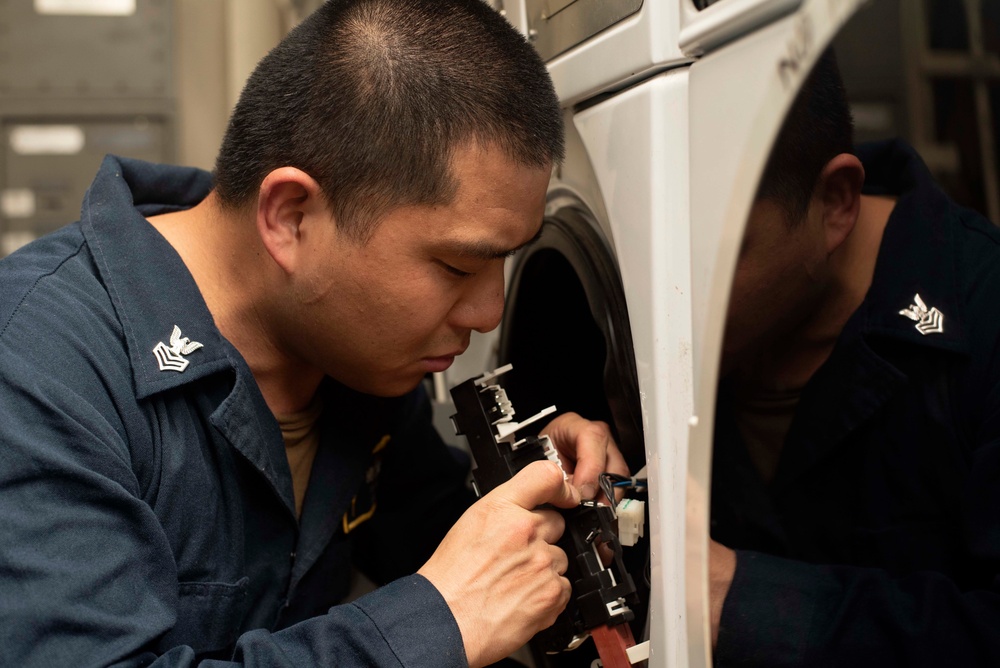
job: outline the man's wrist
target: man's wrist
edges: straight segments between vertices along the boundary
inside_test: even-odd
[[[734,577],[736,566],[736,552],[710,539],[709,550],[709,590],[712,645],[714,649],[717,643],[722,612],[724,604]]]

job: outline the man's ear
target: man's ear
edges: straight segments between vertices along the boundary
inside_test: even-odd
[[[844,242],[854,229],[860,212],[861,192],[865,175],[863,166],[859,159],[851,154],[843,153],[837,155],[826,164],[820,174],[815,195],[822,210],[827,254],[833,253]]]
[[[318,183],[306,173],[294,167],[282,167],[267,173],[259,188],[256,215],[256,227],[264,248],[280,268],[287,273],[292,273],[297,266],[302,249],[303,233],[303,222],[307,217],[325,211],[324,199]]]

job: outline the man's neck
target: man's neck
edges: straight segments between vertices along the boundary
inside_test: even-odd
[[[268,282],[274,269],[268,262],[269,257],[261,245],[251,221],[241,219],[239,215],[222,208],[213,191],[206,199],[191,209],[152,217],[148,220],[176,250],[192,275],[220,332],[244,357],[271,411],[276,414],[291,414],[302,410],[311,403],[323,375],[285,353],[272,329],[268,295]]]
[[[746,388],[756,387],[765,390],[790,390],[803,388],[829,357],[846,323],[862,303],[871,285],[884,230],[895,204],[895,198],[862,195],[858,220],[852,232],[830,258],[831,276],[807,317],[738,371],[737,382]]]

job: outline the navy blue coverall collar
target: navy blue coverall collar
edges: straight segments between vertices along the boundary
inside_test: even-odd
[[[124,329],[137,398],[142,399],[162,391],[172,389],[232,366],[227,348],[193,278],[176,252],[143,217],[190,208],[205,198],[212,186],[210,174],[193,168],[165,168],[136,160],[107,156],[84,200],[81,215],[82,229]],[[159,343],[169,344],[174,325],[179,327],[183,336],[203,346],[184,357],[190,364],[182,371],[161,371],[153,351]],[[135,210],[129,215],[122,215],[121,200],[133,200]],[[175,192],[180,195],[172,202],[156,201],[165,192]],[[163,290],[164,277],[171,277],[169,290]]]
[[[294,519],[294,504],[281,433],[240,353],[221,335],[191,274],[175,250],[144,217],[189,208],[205,198],[212,188],[211,175],[199,169],[156,165],[137,160],[107,156],[85,198],[81,214],[81,226],[123,328],[138,400],[195,382],[220,371],[236,370],[232,392],[211,417],[213,423],[267,480]],[[168,346],[175,326],[179,328],[182,336],[203,346],[182,357],[189,363],[182,371],[161,368],[154,350],[160,343]],[[123,216],[123,201],[132,201],[134,209]],[[165,192],[174,193],[170,202],[159,201]]]

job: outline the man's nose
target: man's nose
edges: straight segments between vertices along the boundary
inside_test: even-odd
[[[503,314],[504,304],[504,267],[502,262],[497,262],[495,266],[480,272],[472,278],[461,300],[453,307],[451,320],[454,326],[483,333],[491,331],[499,325]]]

